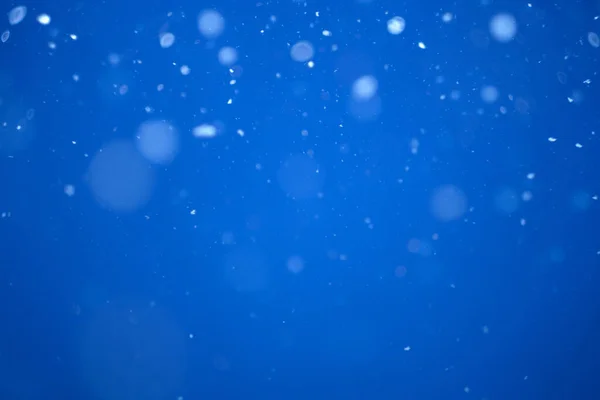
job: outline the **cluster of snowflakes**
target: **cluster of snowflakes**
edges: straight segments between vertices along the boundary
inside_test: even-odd
[[[153,180],[146,163],[163,166],[171,163],[180,151],[180,136],[175,126],[167,121],[151,119],[140,124],[132,140],[116,140],[107,144],[92,157],[87,174],[91,190],[100,203],[115,211],[125,212],[141,208],[152,194]],[[281,188],[295,199],[320,197],[323,183],[318,164],[310,155],[297,155],[285,160],[278,176]],[[237,290],[251,292],[261,290],[266,286],[266,264],[259,254],[244,249],[232,253],[227,262],[231,266],[229,279]],[[466,194],[455,185],[444,185],[435,189],[431,197],[430,209],[433,216],[439,221],[446,222],[464,219],[466,214],[471,211]],[[490,36],[499,43],[511,43],[518,35],[518,20],[510,13],[498,13],[489,20],[488,28]],[[375,75],[363,75],[354,80],[349,90],[353,103],[359,106],[372,103],[377,97],[380,83]],[[222,35],[226,28],[225,18],[217,10],[204,10],[197,15],[197,29],[206,40],[214,41]],[[494,198],[495,207],[507,215],[517,211],[520,201],[528,202],[534,197],[530,190],[518,191],[506,188],[497,192]],[[314,69],[316,50],[309,40],[300,40],[289,45],[289,57],[293,61]],[[217,60],[235,77],[239,57],[237,48],[223,45],[217,52]],[[206,122],[193,127],[190,134],[199,139],[216,138],[224,129],[216,122]],[[427,256],[433,252],[431,241],[414,238],[407,243],[407,252]],[[400,16],[390,16],[386,22],[387,33],[394,36],[402,35],[407,28],[407,21]],[[492,85],[483,85],[478,94],[485,104],[495,104],[501,97],[499,89]],[[14,26],[19,24],[27,17],[27,7],[19,6],[8,11],[8,24]],[[305,268],[305,261],[301,256],[293,255],[286,260],[286,267],[292,273],[300,273]],[[174,33],[166,31],[158,34],[158,46],[167,50],[178,43]],[[591,201],[599,198],[582,192],[573,197],[574,207],[585,209]],[[600,38],[596,32],[588,32],[585,36],[590,47],[600,48]],[[35,17],[40,25],[49,25],[53,21],[48,14],[42,13]],[[224,232],[221,241],[226,245],[235,244],[233,232]],[[331,251],[328,255],[332,260],[347,261],[347,254]],[[455,14],[447,12],[440,15],[442,22],[449,24],[455,21]],[[402,278],[408,273],[405,265],[395,267],[395,277]],[[72,183],[64,186],[64,195],[75,196],[76,188]],[[122,60],[116,53],[108,56],[108,63],[115,66]],[[413,139],[410,145],[411,154],[418,154],[420,141]],[[182,64],[178,71],[185,76],[192,74],[192,67]],[[9,42],[11,31],[7,29],[1,35],[1,43]],[[536,178],[535,172],[530,172],[524,177],[525,185]],[[363,220],[368,229],[373,229],[375,223],[369,216]],[[576,94],[567,98],[568,103],[577,103],[581,97]],[[320,33],[327,38],[336,36],[334,32],[325,29]],[[415,46],[426,51],[429,47],[420,40]],[[460,93],[454,91],[449,97],[454,100],[460,98]],[[296,176],[302,176],[311,181],[298,183]],[[121,86],[118,91],[121,95],[127,93],[127,86]],[[235,129],[238,136],[245,136],[244,129]],[[10,212],[3,212],[1,218],[11,218]],[[559,138],[548,137],[548,142],[555,143]],[[433,234],[430,240],[437,241],[439,235]],[[482,332],[488,334],[489,328],[483,325]],[[519,224],[526,225],[527,221],[520,217]],[[74,73],[73,80],[77,82],[81,77]],[[583,148],[582,144],[576,141],[575,148]],[[54,50],[57,44],[50,42],[49,47]],[[504,107],[500,107],[500,114],[508,112]],[[164,85],[158,85],[156,90],[163,91]],[[71,40],[77,40],[77,35],[70,34]],[[411,346],[405,346],[404,351],[411,351]],[[337,46],[332,44],[331,50],[336,52]],[[588,85],[592,82],[587,78],[583,83]],[[148,106],[145,110],[150,114],[153,110]],[[468,393],[472,390],[465,386],[464,391]],[[231,79],[230,84],[235,86],[236,80]],[[191,210],[190,215],[196,215],[196,210]],[[445,101],[446,94],[439,97]],[[234,102],[230,97],[227,104]],[[515,99],[509,94],[509,101]],[[120,171],[117,177],[113,171]]]
[[[135,154],[153,164],[166,165],[172,162],[179,150],[179,134],[176,128],[168,121],[151,119],[140,124],[132,146],[122,142],[109,143],[93,157],[88,173],[92,190],[100,202],[117,211],[125,211],[141,207],[149,196],[153,185],[151,177],[146,174],[141,161],[136,162]],[[279,174],[279,185],[294,198],[321,197],[322,177],[318,172],[319,166],[310,155],[293,157],[285,161]],[[432,214],[441,222],[462,219],[469,210],[465,194],[455,186],[448,185],[437,189],[432,196],[431,205]],[[374,75],[364,75],[355,79],[349,90],[356,117],[376,116],[379,111],[378,95],[379,83]],[[488,22],[489,35],[499,43],[508,43],[514,41],[518,33],[517,19],[509,13],[497,13]],[[217,10],[209,9],[200,12],[196,18],[198,32],[208,41],[213,42],[223,34],[226,28],[225,18]],[[300,40],[288,46],[291,60],[311,68],[315,66],[315,48],[309,40]],[[232,76],[236,77],[236,64],[238,60],[238,51],[232,46],[222,46],[216,54],[220,64],[228,68]],[[197,125],[190,131],[194,137],[204,139],[214,138],[224,130],[221,124],[212,122]],[[104,175],[115,163],[132,174],[123,174],[124,178],[140,183],[132,186],[124,193],[120,185],[114,183],[115,177]],[[507,213],[514,211],[514,199],[521,197],[523,201],[531,200],[531,192],[526,192],[520,196],[515,193],[501,195],[496,205]],[[402,35],[407,28],[407,21],[401,16],[391,16],[387,18],[386,27],[389,34],[395,36]],[[488,105],[499,101],[500,91],[494,85],[484,85],[480,90],[480,99]],[[26,18],[28,11],[25,6],[18,6],[8,11],[8,21],[11,26],[19,24]],[[159,46],[166,49],[176,45],[176,36],[171,31],[159,32],[158,40]],[[587,32],[587,41],[594,48],[600,47],[600,40],[596,32]],[[41,13],[36,16],[36,21],[42,25],[49,25],[53,19],[47,14]],[[439,15],[442,22],[448,24],[455,21],[455,15],[448,11]],[[300,174],[315,181],[307,185],[305,181],[299,186],[294,178]],[[119,65],[121,58],[118,54],[110,54],[108,60],[111,65]],[[75,193],[75,185],[69,184],[64,187],[65,194],[72,197]],[[412,154],[418,154],[419,140],[414,138],[410,147]],[[182,75],[189,75],[192,69],[187,65],[180,65],[179,70]],[[576,93],[567,100],[572,103],[580,101],[581,96]],[[7,29],[2,35],[2,42],[8,42],[11,33]],[[325,37],[334,37],[333,31],[324,29],[321,34]],[[125,94],[129,90],[125,84],[118,88],[118,94]],[[457,100],[461,96],[457,90],[450,94],[449,99]],[[425,42],[418,42],[416,47],[427,50]],[[243,129],[236,129],[236,133],[242,137],[246,134]],[[298,263],[292,263],[290,270],[299,270]],[[508,110],[503,106],[499,106],[500,113],[505,114]],[[548,142],[553,143],[559,140],[555,137],[549,137]],[[74,73],[73,80],[79,82],[80,76]],[[145,107],[148,114],[153,112],[152,107]],[[156,89],[161,92],[165,86],[160,84]],[[511,94],[507,96],[510,101],[517,101]],[[576,142],[574,147],[583,148],[583,144]],[[334,44],[330,48],[335,52],[338,47]],[[71,34],[70,38],[76,41],[77,35]],[[588,78],[584,83],[589,85],[592,81]],[[49,43],[51,49],[57,46],[53,43]],[[234,85],[237,80],[231,79],[230,84]],[[446,99],[447,95],[440,95],[441,100]],[[533,179],[533,174],[529,174],[527,179]],[[525,225],[525,220],[521,218],[521,224]],[[234,102],[231,97],[226,103]],[[271,16],[271,23],[277,19]],[[166,17],[173,17],[171,12]]]

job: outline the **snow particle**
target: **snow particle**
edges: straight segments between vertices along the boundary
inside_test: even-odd
[[[160,46],[163,48],[167,48],[171,47],[174,43],[175,39],[175,36],[171,33],[165,32],[167,33],[162,33],[159,37]]]
[[[9,24],[12,25],[16,25],[23,21],[23,20],[26,16],[27,12],[27,8],[24,6],[17,6],[12,9],[8,12],[8,16]]]
[[[220,13],[215,10],[205,10],[199,14],[198,19],[198,28],[200,32],[205,38],[210,39],[214,39],[221,35],[224,29],[225,25],[224,19]]]
[[[39,23],[42,25],[48,25],[51,21],[51,17],[47,14],[39,14],[37,18],[38,23]]]
[[[387,21],[387,29],[389,33],[393,35],[397,35],[401,34],[404,30],[406,25],[405,21],[402,17],[396,16]]]
[[[516,19],[510,14],[505,13],[501,13],[494,16],[491,20],[489,24],[489,29],[491,34],[494,39],[500,42],[505,43],[512,41],[516,35],[517,31],[517,26]]]
[[[600,47],[600,39],[598,35],[594,32],[589,32],[587,36],[589,44],[593,47],[597,48]]]
[[[311,43],[307,41],[300,41],[292,46],[290,53],[291,57],[294,61],[301,62],[306,62],[313,58],[314,54],[314,49]]]

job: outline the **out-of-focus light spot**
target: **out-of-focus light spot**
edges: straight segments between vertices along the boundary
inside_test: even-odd
[[[512,41],[516,35],[517,31],[517,23],[515,18],[510,14],[505,13],[501,13],[496,15],[490,20],[489,27],[490,33],[494,39],[500,42],[506,43]]]
[[[589,44],[593,47],[597,48],[600,47],[600,39],[598,35],[594,32],[589,32],[587,36]]]
[[[402,17],[396,16],[387,21],[387,29],[390,34],[394,35],[398,35],[402,33],[405,29],[406,23],[405,21]]]
[[[182,65],[180,68],[180,73],[185,76],[189,75],[191,71],[191,69],[186,65]]]
[[[179,147],[179,139],[176,129],[171,125],[164,121],[148,121],[141,124],[137,132],[137,147],[141,154],[151,163],[165,165],[173,161]]]
[[[465,194],[460,189],[453,185],[445,185],[436,189],[431,199],[431,210],[433,215],[440,221],[445,222],[456,220],[461,218],[467,210],[467,199]]]
[[[267,288],[269,280],[269,276],[268,265],[264,258],[263,254],[256,247],[237,247],[225,257],[224,265],[225,269],[225,279],[237,292],[251,293],[261,291]]]
[[[171,33],[167,32],[159,35],[159,42],[161,47],[163,48],[167,48],[171,47],[174,43],[175,39],[175,36]]]
[[[398,278],[402,278],[406,275],[407,271],[407,269],[405,266],[401,265],[395,268],[395,276]]]
[[[119,65],[121,60],[121,56],[115,53],[111,53],[110,55],[109,53],[108,60],[109,64],[115,66]]]
[[[24,6],[18,6],[11,9],[8,13],[8,20],[10,25],[16,25],[23,21],[27,14],[27,8]]]
[[[277,176],[279,185],[286,194],[295,199],[304,199],[317,198],[324,184],[324,176],[317,163],[313,158],[306,155],[294,155],[286,160],[279,169]]]
[[[592,196],[588,193],[584,191],[578,191],[573,195],[572,200],[572,204],[576,211],[584,211],[588,209],[591,205],[592,203]]]
[[[498,98],[499,97],[499,93],[496,87],[488,85],[481,87],[480,95],[482,99],[485,103],[491,104],[495,102]]]
[[[351,98],[348,106],[350,114],[355,118],[360,121],[365,122],[375,120],[381,114],[382,108],[382,104],[381,100],[379,96],[374,96],[369,99],[363,99],[359,101],[353,98]]]
[[[64,186],[64,192],[67,196],[72,197],[75,193],[75,188],[73,185],[69,184],[68,184]]]
[[[301,257],[297,256],[291,256],[287,261],[287,267],[288,271],[289,271],[296,274],[301,272],[304,268],[304,261]]]
[[[378,82],[372,75],[369,75],[358,78],[353,84],[352,89],[352,95],[354,99],[359,101],[368,100],[372,98],[377,92],[378,86]]]
[[[452,21],[454,17],[452,13],[448,12],[447,12],[442,15],[442,20],[444,23],[448,23]]]
[[[215,137],[217,133],[217,129],[216,126],[209,124],[202,124],[198,126],[196,126],[193,130],[193,135],[197,138],[211,138]]]
[[[210,39],[214,39],[218,37],[223,33],[225,25],[225,21],[221,14],[214,10],[205,10],[199,14],[198,19],[198,28],[200,32],[205,38]]]
[[[238,58],[237,51],[235,48],[231,47],[224,47],[219,50],[218,57],[219,63],[224,66],[230,66],[236,63]]]
[[[310,60],[314,55],[314,49],[311,43],[307,41],[300,41],[292,46],[290,53],[291,57],[294,61],[301,62],[306,62]]]
[[[11,31],[7,30],[3,32],[0,37],[1,42],[3,43],[7,42],[10,36],[10,32]]]
[[[502,188],[496,195],[494,201],[496,208],[501,212],[505,214],[509,215],[513,213],[518,209],[519,205],[519,197],[517,193],[513,189],[507,188]]]
[[[533,197],[533,195],[531,191],[524,191],[521,196],[521,199],[525,202],[531,201]]]
[[[411,253],[418,253],[420,249],[421,243],[418,239],[414,238],[413,238],[409,240],[407,246],[407,250]]]
[[[103,206],[118,212],[132,212],[145,205],[151,196],[154,182],[153,172],[148,163],[138,152],[132,142],[125,140],[115,140],[102,148],[93,158],[88,168],[86,179],[97,201]]]

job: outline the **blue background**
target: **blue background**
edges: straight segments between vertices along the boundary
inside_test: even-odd
[[[598,1],[524,2],[520,1],[472,2],[310,1],[306,3],[282,2],[25,2],[1,7],[27,6],[27,17],[19,24],[0,23],[11,35],[0,47],[0,373],[0,399],[380,399],[599,399],[600,347],[596,339],[600,327],[598,205],[599,177],[598,49],[587,43],[588,32],[600,32]],[[156,182],[150,200],[131,212],[120,212],[98,202],[85,176],[97,150],[116,139],[135,141],[137,127],[147,120],[166,120],[177,129],[181,146],[172,164],[150,166]],[[311,153],[319,163],[321,197],[295,198],[283,189],[277,175],[290,156]],[[350,109],[352,81],[367,74],[377,78],[381,112],[371,119],[357,118]],[[459,188],[469,205],[460,218],[443,222],[432,213],[431,198],[443,184]],[[519,25],[516,39],[500,44],[489,35],[488,22],[498,12],[512,13]],[[214,7],[227,23],[222,36],[208,41],[197,31],[197,14]],[[290,47],[301,39],[314,44],[314,68],[290,58]],[[217,60],[218,49],[226,45],[238,49],[236,78]],[[257,266],[261,278],[231,276],[230,259]],[[218,136],[209,139],[193,137],[194,126],[216,121],[222,124]],[[402,35],[390,35],[385,23],[396,14],[407,20]],[[499,98],[493,105],[483,102],[479,91],[485,84],[498,88]],[[160,48],[158,34],[169,30],[177,39],[171,48]],[[297,274],[285,266],[291,256],[301,257],[305,267]],[[35,21],[41,12],[53,18],[47,27]],[[121,55],[119,66],[108,64],[109,54]],[[67,197],[64,185],[74,185],[76,194]],[[441,21],[444,11],[455,15],[450,23]],[[186,77],[178,69],[184,63],[192,69]],[[413,139],[419,141],[418,153],[410,152]],[[520,200],[523,192],[532,193],[531,201]]]

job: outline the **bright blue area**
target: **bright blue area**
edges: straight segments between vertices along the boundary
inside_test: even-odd
[[[27,18],[13,27],[3,18],[0,29],[11,34],[0,46],[0,387],[0,399],[90,399],[95,400],[234,399],[597,399],[600,347],[596,339],[600,327],[598,203],[594,198],[600,191],[599,49],[588,40],[588,32],[600,33],[598,1],[522,2],[396,2],[376,0],[364,5],[346,1],[279,2],[28,2],[2,6],[3,14],[19,4],[27,6]],[[180,149],[170,165],[141,165],[155,177],[150,200],[127,212],[103,203],[90,182],[90,169],[99,150],[120,139],[134,144],[138,126],[148,120],[166,120],[178,130]],[[377,78],[381,112],[368,121],[357,117],[350,107],[353,81],[368,74]],[[488,22],[498,12],[512,13],[519,27],[516,39],[500,44],[489,35]],[[213,41],[197,32],[197,14],[213,7],[223,15],[226,30]],[[313,43],[315,67],[291,59],[290,47],[302,39]],[[240,57],[231,74],[216,58],[221,46],[236,47]],[[194,138],[194,126],[217,123],[221,130],[215,138]],[[387,32],[386,22],[395,15],[404,17],[407,29],[397,37]],[[451,222],[436,217],[435,207],[454,209],[466,205]],[[491,105],[479,94],[485,85],[495,86],[500,97]],[[432,206],[433,197],[446,184],[457,195]],[[305,165],[304,172],[286,177],[292,157]],[[171,48],[158,45],[161,31],[176,35]],[[292,272],[286,267],[291,257],[302,260],[303,270]],[[35,21],[42,12],[52,16],[48,27]],[[109,65],[111,53],[120,56],[120,65]],[[448,24],[441,20],[445,11],[455,16]],[[182,64],[191,67],[189,76],[180,74]],[[308,196],[293,196],[299,184]]]

